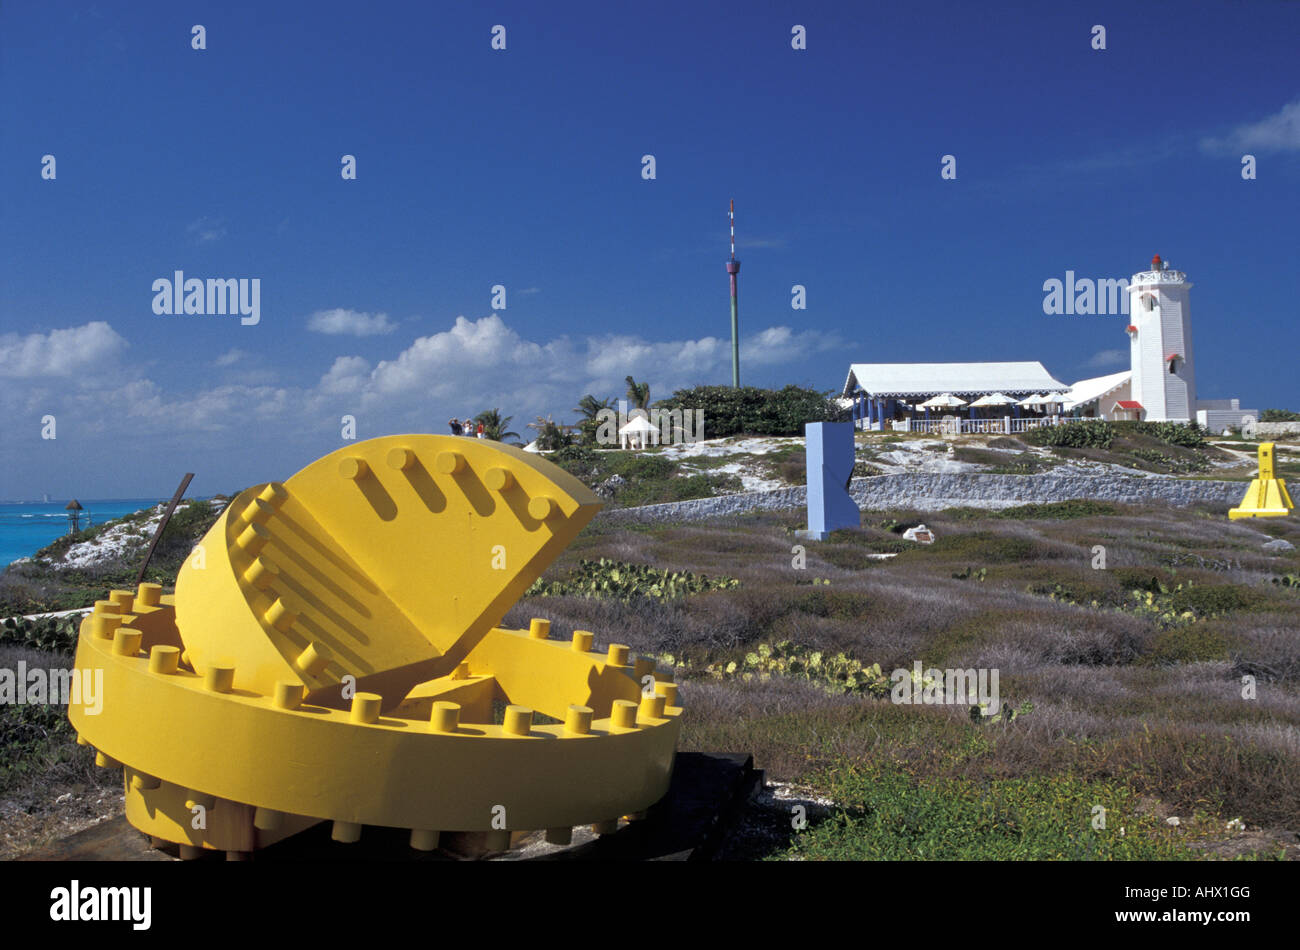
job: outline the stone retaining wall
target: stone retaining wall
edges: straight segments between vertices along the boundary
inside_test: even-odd
[[[1300,422],[1258,422],[1246,428],[1246,434],[1250,437],[1258,438],[1265,441],[1287,436],[1300,435]]]
[[[906,508],[926,511],[965,506],[994,509],[1033,503],[1086,499],[1135,504],[1161,503],[1181,506],[1199,503],[1236,505],[1246,492],[1246,483],[1128,476],[1048,475],[935,474],[910,473],[853,479],[849,491],[861,510]],[[806,488],[795,487],[768,491],[741,493],[711,498],[605,511],[597,517],[609,521],[695,521],[756,510],[802,509],[806,504]]]

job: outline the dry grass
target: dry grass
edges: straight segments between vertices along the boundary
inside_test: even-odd
[[[1300,594],[1269,583],[1272,576],[1300,572],[1298,554],[1271,555],[1260,548],[1270,536],[1300,541],[1295,523],[1229,523],[1219,510],[1115,507],[1115,513],[1064,520],[975,513],[868,513],[860,531],[839,532],[823,545],[797,541],[798,513],[763,513],[698,525],[619,530],[594,525],[554,569],[562,572],[579,554],[741,578],[741,587],[666,605],[554,599],[520,605],[511,616],[518,623],[537,610],[561,631],[578,625],[647,653],[669,653],[701,663],[740,658],[757,644],[789,640],[812,649],[840,651],[888,670],[912,665],[997,668],[1004,701],[1033,704],[1032,712],[1005,726],[972,725],[964,707],[907,706],[862,696],[832,695],[804,680],[685,679],[685,747],[751,751],[776,780],[801,781],[820,768],[858,761],[905,763],[910,774],[988,779],[1069,773],[1085,779],[1120,779],[1173,815],[1198,811],[1272,828],[1284,840],[1300,826]],[[1197,616],[1171,626],[1132,609],[1132,590],[1186,587],[1175,602]],[[901,541],[900,528],[924,520],[939,537],[930,547]],[[953,755],[981,728],[989,739],[987,752]],[[806,570],[792,568],[793,546],[806,546]],[[1093,570],[1093,546],[1106,546],[1107,568]],[[1243,698],[1243,677],[1254,677],[1255,698]],[[900,550],[902,555],[882,562],[866,554]],[[1067,600],[1048,598],[1057,585],[1070,593]]]

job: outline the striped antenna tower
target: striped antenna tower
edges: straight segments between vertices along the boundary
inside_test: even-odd
[[[731,199],[729,216],[731,240],[731,256],[726,265],[730,281],[731,340],[732,344],[732,382],[734,388],[740,388],[739,362],[738,299],[738,274],[740,263],[735,256],[734,199]]]
[[[730,244],[731,250],[730,259],[735,261],[735,234],[734,211],[734,199],[731,199],[730,204],[729,216],[730,226]]]

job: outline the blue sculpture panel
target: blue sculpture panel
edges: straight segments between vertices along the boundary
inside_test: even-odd
[[[808,524],[807,536],[816,540],[823,540],[834,530],[860,527],[860,512],[848,491],[855,459],[852,423],[810,423],[805,426]]]

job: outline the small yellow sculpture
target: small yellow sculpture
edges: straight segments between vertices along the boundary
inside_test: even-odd
[[[1229,511],[1229,518],[1233,520],[1252,517],[1273,517],[1289,515],[1294,507],[1283,479],[1275,477],[1274,462],[1274,442],[1260,443],[1258,452],[1259,466],[1258,477],[1252,481],[1240,505]]]

